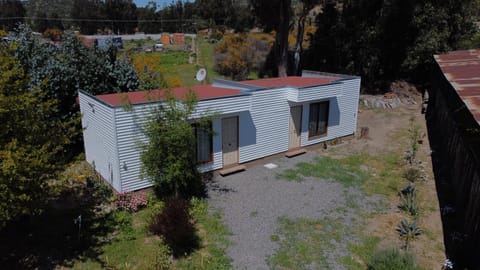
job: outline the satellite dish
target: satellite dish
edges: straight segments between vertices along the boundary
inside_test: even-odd
[[[205,80],[207,73],[207,72],[205,68],[201,68],[197,73],[195,79],[196,77],[196,80],[201,82],[201,81]]]

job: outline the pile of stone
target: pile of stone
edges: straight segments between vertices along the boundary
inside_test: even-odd
[[[397,108],[400,104],[413,105],[417,104],[416,100],[420,95],[417,89],[412,85],[404,81],[398,81],[391,84],[388,92],[383,95],[360,95],[360,103],[367,107],[371,108],[388,109],[393,109]]]

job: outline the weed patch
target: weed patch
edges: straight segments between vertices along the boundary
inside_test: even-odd
[[[277,175],[277,178],[284,179],[290,181],[301,181],[305,177],[315,177],[324,179],[328,179],[339,182],[347,186],[361,186],[367,179],[367,174],[359,168],[363,163],[366,156],[362,154],[347,156],[349,157],[342,159],[333,159],[329,157],[315,158],[313,163],[302,162],[295,165],[296,168],[287,170]]]
[[[279,228],[275,234],[271,236],[271,239],[276,242],[279,246],[275,254],[268,258],[268,263],[272,268],[297,269],[330,269],[327,254],[334,249],[336,244],[343,241],[343,236],[348,235],[348,228],[342,224],[339,220],[331,218],[321,219],[323,220],[300,219],[292,220],[285,217],[278,217]]]

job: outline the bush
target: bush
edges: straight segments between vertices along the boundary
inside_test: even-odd
[[[147,195],[144,191],[140,191],[138,192],[130,192],[120,193],[116,195],[115,201],[115,205],[118,209],[132,211],[130,212],[135,212],[139,210],[141,208],[147,205],[148,201],[147,200]]]
[[[163,210],[159,213],[153,216],[148,229],[154,234],[161,236],[167,245],[171,248],[173,256],[177,258],[188,254],[198,247],[198,239],[195,233],[194,223],[189,212],[189,202],[182,198],[175,197],[166,200]]]
[[[422,174],[420,170],[416,168],[412,167],[410,167],[404,171],[403,177],[410,182],[412,182],[412,183],[422,178]]]
[[[381,250],[375,253],[370,260],[368,264],[368,270],[417,270],[419,269],[416,265],[414,256],[409,253],[403,253],[398,250],[399,249],[391,248],[389,249]]]

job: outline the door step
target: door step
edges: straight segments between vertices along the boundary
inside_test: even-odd
[[[290,158],[303,154],[307,152],[307,150],[303,148],[299,148],[301,149],[297,149],[286,152],[285,155],[286,157]]]
[[[225,176],[242,171],[246,170],[246,166],[242,165],[238,165],[231,167],[220,170],[219,173],[221,176]]]

